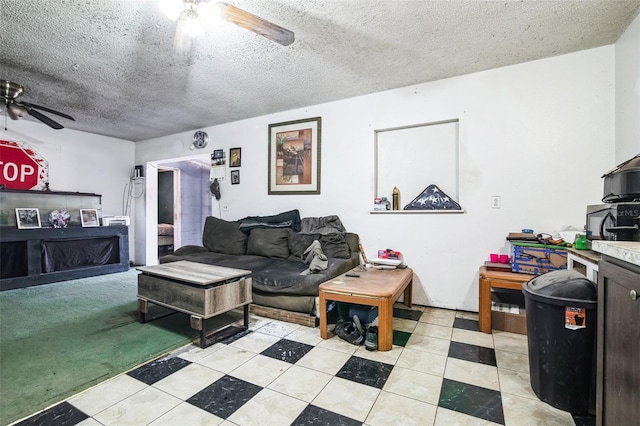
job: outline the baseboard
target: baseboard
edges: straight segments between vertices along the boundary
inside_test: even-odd
[[[295,312],[260,305],[252,304],[250,306],[250,312],[253,314],[269,318],[297,324],[309,327],[317,327],[319,323],[319,318],[305,313]]]

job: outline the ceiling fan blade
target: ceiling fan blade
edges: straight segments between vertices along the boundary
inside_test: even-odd
[[[41,121],[51,127],[55,129],[63,129],[64,127],[55,121],[42,114],[35,110],[30,108],[27,108],[28,112],[28,114]]]
[[[45,107],[30,103],[25,102],[21,102],[21,104],[28,108],[30,111],[32,107],[33,108],[41,110],[58,115],[65,118],[74,121],[76,120],[72,117],[64,113]]]
[[[284,46],[288,46],[294,42],[295,36],[293,32],[289,30],[264,19],[228,4],[224,3],[220,3],[222,9],[221,14],[222,18],[234,24],[251,31]]]

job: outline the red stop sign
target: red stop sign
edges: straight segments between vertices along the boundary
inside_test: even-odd
[[[27,145],[11,141],[0,140],[0,184],[9,189],[19,189],[23,190],[40,189],[44,188],[47,172],[47,162]]]

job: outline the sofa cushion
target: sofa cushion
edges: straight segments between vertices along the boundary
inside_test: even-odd
[[[245,255],[247,246],[247,235],[240,231],[238,222],[230,222],[210,216],[206,218],[203,235],[203,246],[214,252],[235,255]]]
[[[346,259],[350,258],[350,251],[349,246],[345,238],[345,234],[341,233],[334,233],[330,234],[322,235],[320,241],[322,250],[327,257],[340,258]]]
[[[300,231],[301,221],[299,211],[297,209],[270,216],[250,216],[239,220],[241,230],[247,234],[249,234],[252,229],[259,228],[290,228],[297,232]]]
[[[265,257],[286,259],[290,253],[288,243],[288,230],[286,229],[255,228],[251,230],[247,244],[247,255],[254,255],[263,256]]]
[[[314,274],[300,275],[307,267],[304,263],[288,261],[276,261],[265,268],[252,274],[252,284],[253,288],[264,292],[281,294],[318,296],[318,285],[348,271],[357,266],[357,262],[351,259],[329,258],[327,269]]]
[[[289,258],[291,260],[295,260],[304,261],[304,251],[312,244],[314,240],[320,240],[320,234],[305,234],[294,232],[289,232],[288,240],[289,248],[291,254]]]

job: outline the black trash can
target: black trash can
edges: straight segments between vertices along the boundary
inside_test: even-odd
[[[531,385],[536,395],[543,401],[559,409],[576,414],[586,414],[595,404],[595,350],[597,293],[595,284],[576,271],[558,270],[535,277],[523,285],[525,300],[530,376]]]

